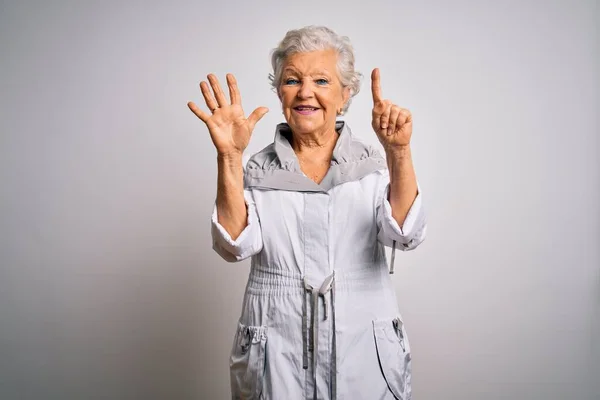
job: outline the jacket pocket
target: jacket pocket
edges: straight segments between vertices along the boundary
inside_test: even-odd
[[[261,399],[262,395],[265,367],[267,335],[267,328],[264,326],[249,326],[239,323],[235,336],[230,359],[230,371],[232,395],[232,399],[239,400]]]
[[[408,340],[402,320],[399,316],[393,319],[373,320],[373,329],[377,353],[382,373],[388,387],[396,399],[401,400],[411,400],[411,354]]]

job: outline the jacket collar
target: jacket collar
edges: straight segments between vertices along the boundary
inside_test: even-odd
[[[339,136],[333,151],[331,164],[326,175],[319,185],[304,175],[300,167],[298,159],[291,145],[290,140],[292,133],[290,126],[286,123],[281,123],[277,125],[273,143],[250,158],[244,177],[245,188],[256,188],[295,191],[326,192],[332,188],[343,183],[360,179],[368,174],[387,168],[385,160],[376,149],[364,143],[353,136],[349,127],[344,121],[336,121],[336,128]]]

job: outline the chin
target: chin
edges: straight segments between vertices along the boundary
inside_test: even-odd
[[[323,130],[328,124],[321,120],[319,121],[313,121],[307,120],[299,121],[295,121],[288,121],[288,123],[294,132],[301,133],[311,133],[316,131]]]
[[[299,134],[309,134],[318,130],[319,127],[314,125],[303,124],[299,124],[297,125],[290,125],[293,132]]]

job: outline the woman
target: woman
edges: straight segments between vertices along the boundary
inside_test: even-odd
[[[347,37],[340,37],[328,28],[311,26],[289,32],[272,54],[272,84],[279,97],[286,123],[277,125],[274,142],[251,157],[244,171],[241,158],[255,125],[269,111],[264,107],[257,108],[246,118],[242,109],[240,95],[235,78],[227,74],[230,99],[228,103],[215,75],[207,75],[213,94],[205,81],[199,85],[210,114],[204,112],[191,102],[187,106],[207,125],[218,154],[218,191],[212,221],[213,248],[227,261],[239,261],[252,256],[251,269],[230,360],[232,399],[411,399],[411,363],[410,348],[387,267],[384,245],[412,251],[425,239],[426,223],[411,157],[412,118],[410,112],[381,97],[379,69],[372,72],[372,126],[385,150],[387,162],[376,150],[356,139],[345,122],[335,120],[348,109],[352,98],[359,90],[360,74],[354,71],[353,49]]]

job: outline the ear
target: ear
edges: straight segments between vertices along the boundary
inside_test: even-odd
[[[342,97],[343,99],[342,108],[346,105],[350,98],[351,92],[351,91],[350,87],[344,87],[343,90]]]

